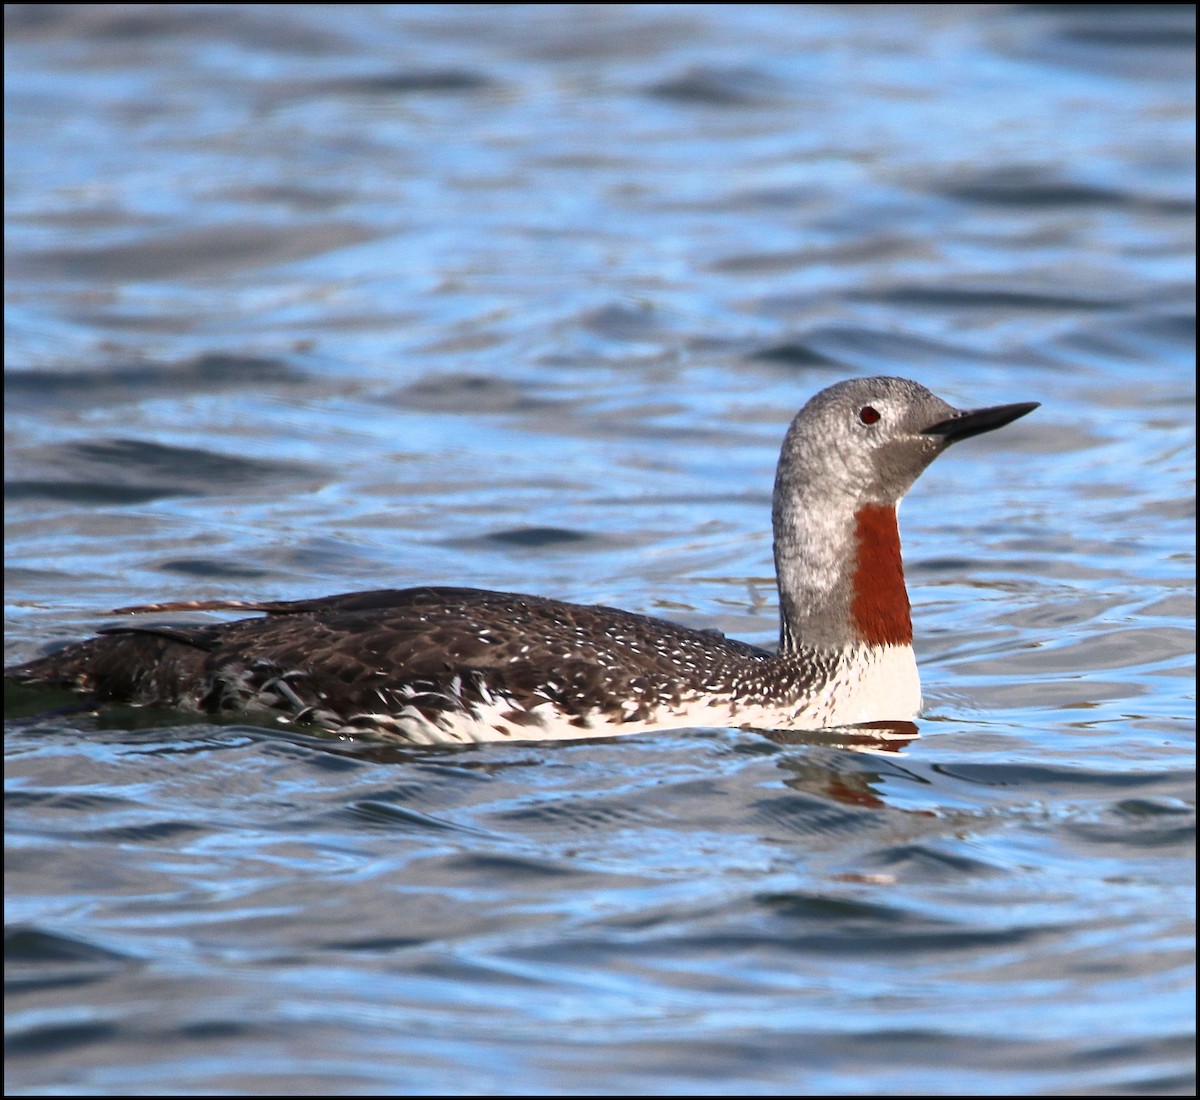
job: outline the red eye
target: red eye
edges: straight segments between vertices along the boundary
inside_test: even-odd
[[[881,414],[874,408],[870,406],[864,406],[859,411],[858,416],[861,422],[868,425],[878,422],[881,418]]]

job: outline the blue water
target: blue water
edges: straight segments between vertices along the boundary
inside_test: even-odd
[[[64,714],[6,719],[6,1089],[12,1093],[1195,1093],[1194,1072],[1194,9],[1188,8],[701,6],[12,6],[6,7],[6,662],[91,632],[120,604],[187,598],[280,598],[441,581],[618,605],[771,645],[776,633],[768,511],[774,464],[788,419],[814,391],[853,374],[900,373],[962,406],[1041,401],[1032,417],[956,447],[924,475],[900,511],[926,705],[917,739],[864,751],[829,740],[701,729],[582,743],[419,750],[145,714]]]

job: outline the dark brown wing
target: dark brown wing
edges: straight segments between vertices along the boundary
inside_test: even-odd
[[[269,617],[227,624],[211,654],[210,665],[229,684],[248,677],[241,691],[281,693],[310,715],[394,714],[410,706],[426,717],[503,701],[512,722],[547,701],[569,716],[595,711],[648,710],[662,701],[676,702],[692,681],[703,680],[718,665],[739,666],[767,656],[762,650],[716,635],[609,608],[577,605],[536,597],[463,588],[424,588],[356,593],[264,607]]]
[[[7,672],[25,681],[62,684],[107,700],[191,706],[210,714],[267,708],[334,727],[360,715],[395,715],[410,707],[425,717],[500,702],[518,725],[538,705],[549,702],[569,716],[596,710],[637,714],[701,684],[726,691],[731,685],[713,682],[768,654],[718,635],[605,607],[575,605],[537,597],[464,588],[432,587],[350,593],[310,600],[254,603],[266,617],[192,627],[151,625],[111,627],[95,638]],[[155,605],[164,611],[181,605]]]

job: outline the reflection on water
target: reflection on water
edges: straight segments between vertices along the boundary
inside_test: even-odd
[[[889,722],[879,721],[852,726],[834,727],[814,731],[796,730],[753,730],[779,745],[808,745],[829,747],[862,752],[899,753],[913,740],[919,736],[919,727],[916,723],[900,721]]]

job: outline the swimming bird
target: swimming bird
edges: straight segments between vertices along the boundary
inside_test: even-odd
[[[208,716],[268,715],[280,721],[416,744],[587,738],[691,726],[795,730],[914,719],[921,699],[897,520],[897,505],[923,470],[954,442],[1002,427],[1039,407],[1033,402],[959,411],[916,382],[891,376],[840,381],[811,397],[786,432],[776,473],[772,512],[780,626],[777,652],[625,610],[511,593],[442,586],[357,592],[297,601],[188,600],[117,609],[125,614],[210,610],[263,613],[258,617],[190,626],[135,624],[108,627],[92,638],[6,670],[5,676],[27,684],[56,685],[87,695],[89,702],[168,706]]]

